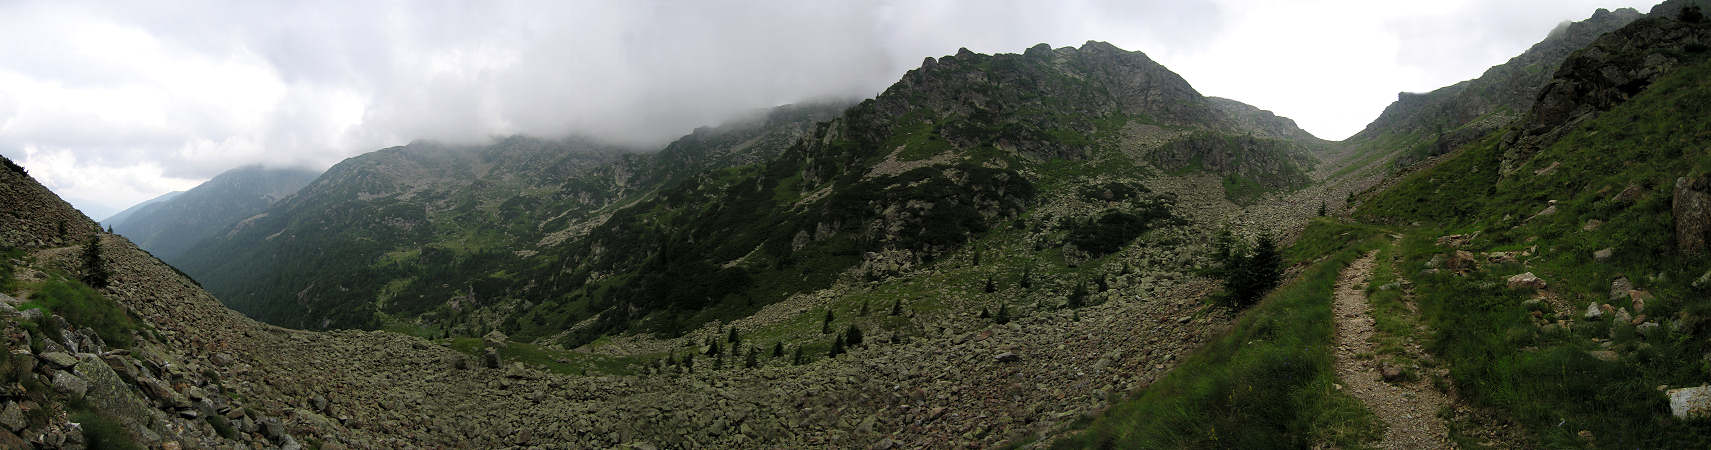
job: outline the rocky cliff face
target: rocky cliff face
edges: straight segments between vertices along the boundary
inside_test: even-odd
[[[1510,173],[1534,155],[1572,129],[1572,125],[1626,101],[1643,90],[1659,77],[1674,68],[1711,58],[1711,22],[1701,16],[1684,18],[1679,8],[1660,6],[1659,12],[1674,11],[1674,15],[1653,15],[1615,31],[1603,35],[1565,60],[1549,82],[1541,91],[1517,133],[1505,137],[1502,165],[1503,173]]]
[[[254,166],[229,170],[184,193],[131,210],[120,220],[111,220],[108,224],[117,233],[127,236],[140,246],[170,263],[181,263],[179,257],[193,245],[226,229],[238,221],[258,214],[274,203],[294,193],[315,178],[316,172],[299,169],[273,169]]]

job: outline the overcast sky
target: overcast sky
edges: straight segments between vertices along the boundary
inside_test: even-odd
[[[69,201],[96,219],[169,191],[187,189],[229,168],[254,163],[325,168],[346,157],[415,140],[474,141],[515,133],[554,137],[576,132],[647,147],[754,109],[821,97],[872,97],[927,57],[952,54],[961,46],[981,53],[1015,53],[1041,41],[1060,48],[1098,39],[1147,54],[1180,74],[1204,94],[1233,98],[1285,115],[1320,137],[1339,140],[1359,130],[1403,91],[1426,91],[1472,77],[1526,49],[1563,21],[1585,19],[1598,7],[1650,9],[1651,0],[1347,0],[811,1],[543,1],[539,2],[199,1],[146,2],[0,1],[0,151]]]

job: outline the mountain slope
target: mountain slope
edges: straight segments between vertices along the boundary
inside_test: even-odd
[[[316,172],[300,169],[274,169],[257,166],[250,166],[229,170],[190,190],[178,195],[164,196],[129,209],[114,217],[129,216],[109,225],[118,233],[134,240],[138,245],[170,263],[179,263],[184,252],[197,243],[226,229],[239,221],[260,213],[272,204],[296,192],[316,176]]]
[[[132,206],[111,216],[101,220],[100,223],[106,226],[111,226],[122,223],[138,212],[150,206],[170,199],[185,192],[186,191],[172,191]]]
[[[478,335],[495,328],[527,338],[563,335],[572,344],[631,329],[678,333],[710,320],[740,317],[795,293],[818,289],[844,277],[881,277],[934,259],[1036,208],[1043,188],[1064,196],[1069,182],[1102,175],[1137,181],[1148,174],[1209,174],[1243,189],[1231,198],[1305,186],[1313,147],[1324,145],[1286,120],[1234,102],[1204,98],[1178,76],[1142,55],[1093,41],[1078,49],[1037,46],[1022,54],[984,56],[970,52],[929,60],[879,96],[847,110],[809,107],[775,111],[769,119],[694,133],[651,155],[587,152],[516,138],[466,154],[419,144],[351,159],[267,214],[199,247],[184,267],[234,307],[265,320],[298,327],[388,327],[430,334]],[[1159,195],[1145,193],[1106,204],[1115,220],[1151,221],[1171,217]],[[1069,221],[1095,221],[1104,210],[1055,215],[1039,225],[1055,231],[1051,246],[1066,246]],[[1076,259],[1089,257],[1085,249],[1069,246]],[[561,167],[544,173],[529,172],[536,167]]]

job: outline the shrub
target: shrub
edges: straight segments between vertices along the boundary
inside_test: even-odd
[[[55,276],[42,284],[25,308],[40,307],[64,317],[69,323],[93,329],[107,345],[120,348],[130,347],[134,342],[132,332],[139,327],[117,303],[111,301],[87,285]]]

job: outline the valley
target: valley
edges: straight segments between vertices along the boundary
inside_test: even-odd
[[[650,152],[585,138],[504,137],[476,147],[422,141],[351,157],[321,174],[235,175],[119,213],[110,234],[8,159],[0,180],[0,320],[9,349],[1,365],[0,448],[290,448],[1703,448],[1711,438],[1711,372],[1707,371],[1711,220],[1710,26],[1693,1],[1669,0],[1647,12],[1598,10],[1478,78],[1423,94],[1403,94],[1361,133],[1341,142],[1317,139],[1290,120],[1234,100],[1206,96],[1145,54],[1101,42],[990,55],[967,51],[926,60],[873,99],[788,105],[687,135]],[[1242,277],[1267,289],[1240,299]]]

